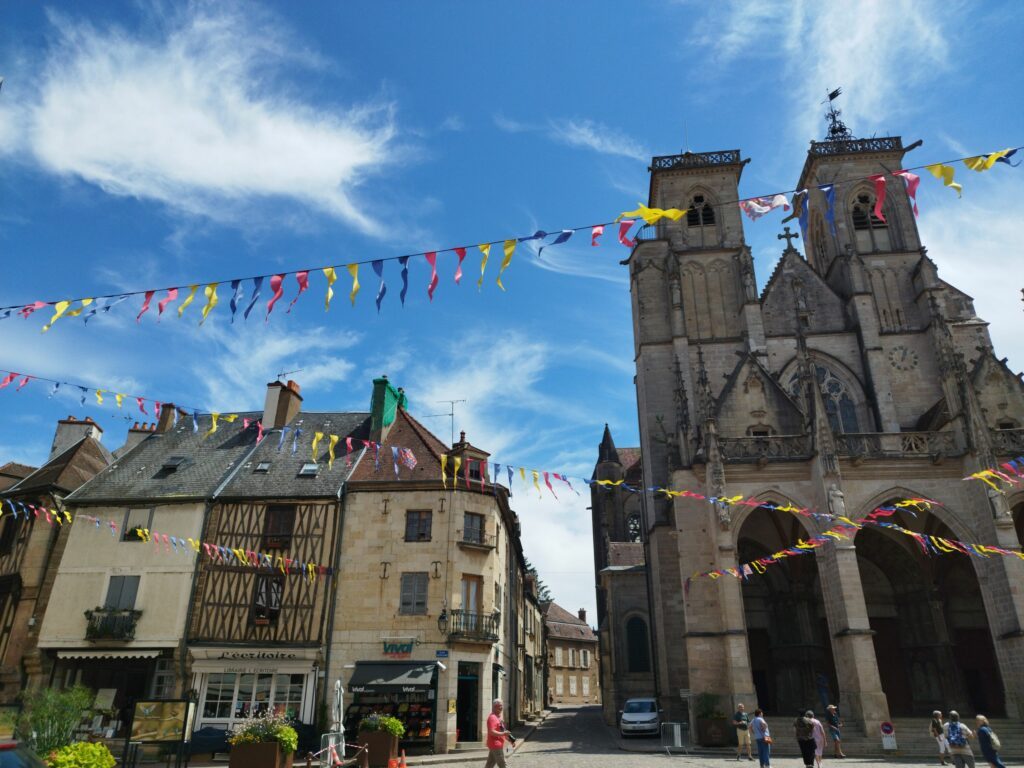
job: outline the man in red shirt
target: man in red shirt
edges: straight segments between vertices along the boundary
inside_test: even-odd
[[[495,699],[492,705],[492,711],[487,720],[487,734],[486,745],[488,749],[488,757],[484,768],[507,768],[504,754],[504,745],[506,738],[515,746],[515,738],[505,727],[501,717],[503,709],[503,703],[501,699]]]

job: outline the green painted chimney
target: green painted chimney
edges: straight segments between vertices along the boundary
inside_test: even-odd
[[[403,390],[392,386],[385,374],[380,377],[373,380],[373,390],[370,409],[371,413],[370,439],[375,442],[383,442],[391,426],[394,422],[399,408],[408,409],[408,402]]]

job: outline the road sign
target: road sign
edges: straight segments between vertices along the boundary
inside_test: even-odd
[[[885,721],[880,724],[880,732],[882,740],[882,744],[883,750],[889,751],[893,751],[897,750],[897,745],[894,726],[891,722]]]
[[[449,650],[436,650],[436,658],[445,659],[449,657]]]

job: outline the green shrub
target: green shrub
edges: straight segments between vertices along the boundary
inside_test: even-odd
[[[377,713],[372,713],[361,720],[358,727],[358,731],[374,732],[375,731],[385,731],[394,736],[400,737],[404,735],[405,731],[404,723],[397,718]]]
[[[231,745],[251,744],[273,742],[277,742],[285,755],[293,753],[298,747],[298,735],[294,728],[290,726],[287,718],[282,714],[266,711],[261,713],[252,715],[244,719],[237,724],[228,740]]]
[[[71,743],[73,734],[81,720],[83,711],[91,706],[94,696],[90,689],[80,686],[64,690],[57,690],[49,688],[23,693],[23,709],[18,723],[17,732],[20,739],[31,744],[39,754],[47,754]]]
[[[53,751],[47,756],[46,763],[49,768],[114,768],[116,761],[109,750],[104,744],[98,743],[79,742],[65,746]]]

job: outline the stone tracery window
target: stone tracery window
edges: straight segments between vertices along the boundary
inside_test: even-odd
[[[831,429],[836,433],[856,433],[860,431],[856,403],[847,384],[828,367],[815,362],[814,367],[815,375],[824,404],[826,413]],[[794,371],[789,384],[789,391],[796,396],[800,390],[799,373]]]
[[[631,513],[627,519],[627,536],[629,541],[636,543],[641,542],[641,534],[640,515],[637,513]]]
[[[717,233],[715,203],[709,194],[702,192],[697,192],[692,197],[687,205],[686,221],[687,229],[690,233],[691,244],[699,247],[717,245],[718,241]]]
[[[862,254],[877,251],[889,251],[892,247],[888,223],[874,214],[876,198],[873,193],[863,190],[854,196],[850,212],[854,231],[856,250]],[[888,219],[891,213],[887,209],[884,213]]]

